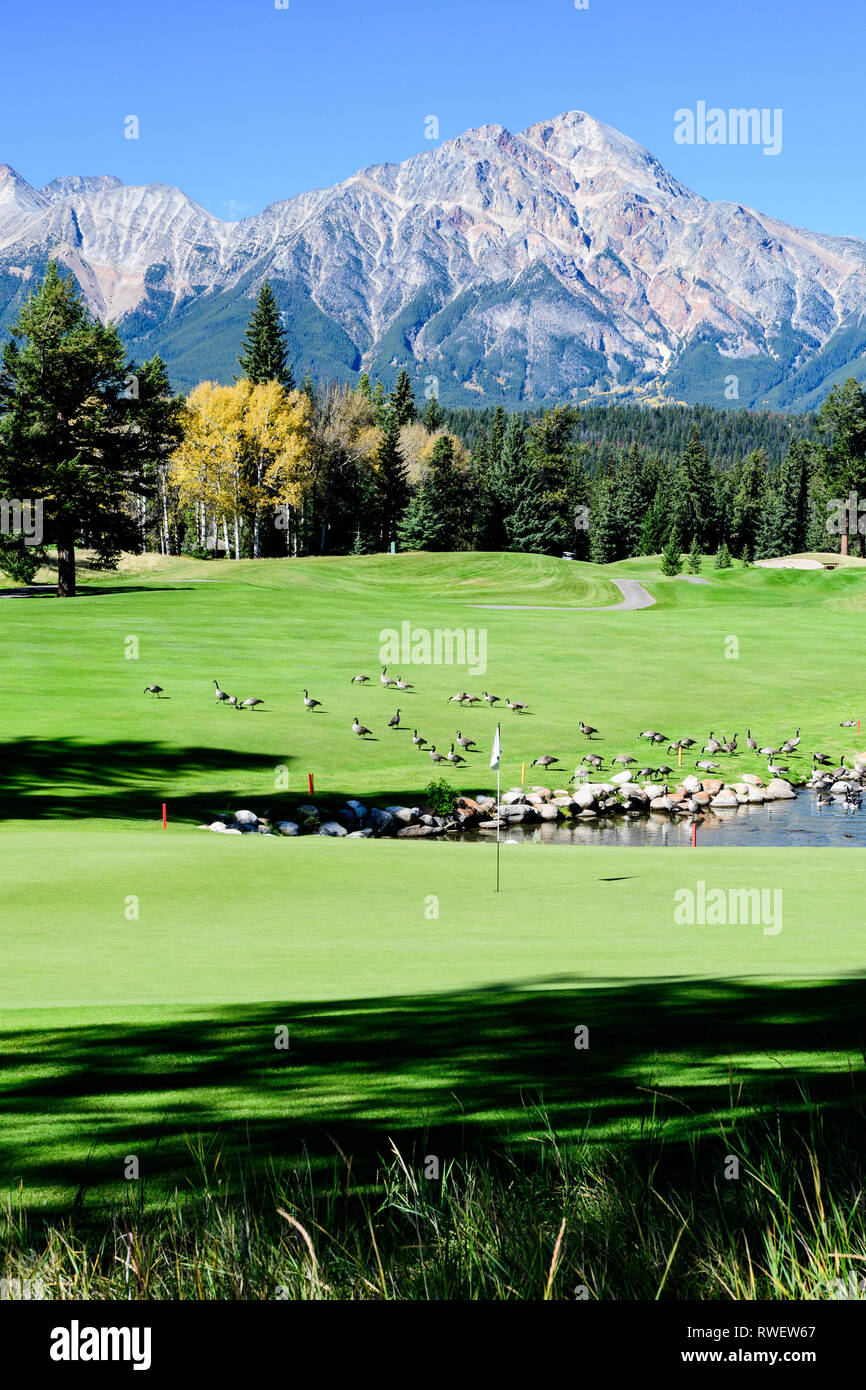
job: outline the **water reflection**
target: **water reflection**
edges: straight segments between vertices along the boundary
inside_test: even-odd
[[[819,809],[813,791],[800,791],[796,800],[722,810],[698,823],[698,845],[716,844],[722,846],[866,847],[866,811],[852,811],[840,800]],[[525,828],[512,826],[502,830],[502,843],[646,846],[686,846],[691,844],[692,826],[687,818],[672,819],[662,814],[633,817],[623,816],[585,821],[546,822]],[[457,837],[461,842],[490,842],[495,840],[495,831],[472,831]]]

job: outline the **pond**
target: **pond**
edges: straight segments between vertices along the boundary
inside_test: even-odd
[[[782,801],[718,812],[698,823],[697,840],[699,846],[717,845],[724,847],[866,847],[866,811],[850,810],[841,799],[819,808],[814,791],[800,789],[796,800]],[[601,818],[591,821],[564,821],[521,827],[501,827],[501,843],[566,845],[687,846],[691,844],[692,826],[689,818],[653,814],[649,816]],[[456,837],[449,835],[448,840],[489,843],[495,840],[495,831],[467,831]]]

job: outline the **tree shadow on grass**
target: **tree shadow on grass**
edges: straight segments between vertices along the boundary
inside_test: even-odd
[[[124,819],[151,819],[174,782],[198,773],[223,774],[230,779],[272,773],[277,765],[291,766],[295,760],[283,754],[264,754],[213,747],[178,747],[149,740],[128,740],[97,743],[65,738],[46,739],[24,738],[0,744],[0,818],[77,820],[87,818]],[[171,798],[171,817],[195,823],[240,805],[247,793],[230,786]],[[256,803],[266,803],[269,794],[255,793]],[[279,793],[270,793],[271,803],[279,799]]]
[[[776,984],[763,982],[674,980],[546,982],[474,992],[322,1003],[250,1005],[167,1016],[160,1010],[137,1010],[130,1021],[46,1029],[6,1027],[0,1037],[4,1074],[0,1129],[0,1189],[55,1187],[61,1209],[75,1191],[98,1198],[121,1189],[125,1156],[137,1155],[143,1176],[158,1189],[192,1181],[190,1138],[259,1166],[293,1165],[300,1159],[328,1172],[337,1147],[353,1159],[353,1173],[371,1175],[393,1141],[402,1153],[454,1157],[488,1153],[505,1142],[526,1148],[548,1139],[618,1145],[664,1136],[666,1152],[685,1152],[695,1139],[729,1145],[731,1133],[772,1117],[803,1131],[815,1118],[865,1139],[863,1045],[866,986],[862,980]],[[588,1028],[587,1047],[574,1045],[580,1026]]]

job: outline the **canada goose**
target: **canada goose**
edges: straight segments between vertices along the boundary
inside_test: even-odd
[[[420,748],[427,742],[422,735],[421,737],[415,729],[414,729],[412,741],[415,746]]]
[[[548,755],[544,755],[532,761],[530,765],[532,767],[537,765],[546,768],[560,761],[558,758]]]
[[[163,691],[163,688],[156,684],[152,684],[144,689],[143,693],[150,693],[152,697],[155,694],[158,700]]]
[[[360,684],[369,682],[369,676],[363,674],[359,674],[352,678],[350,684],[358,683]]]
[[[853,718],[843,721],[841,721],[839,727],[854,727],[857,721]]]
[[[435,745],[431,745],[429,752],[430,760],[434,763],[440,763],[446,760],[445,756],[437,752]]]
[[[680,746],[684,749],[688,749],[694,746],[696,741],[691,738],[683,738],[678,741]]]
[[[398,708],[394,715],[389,719],[388,724],[389,728],[397,729],[399,728],[400,718],[400,709]]]
[[[472,704],[480,702],[480,697],[478,697],[469,693],[465,693],[463,703],[471,706]]]
[[[735,734],[731,740],[725,742],[724,746],[726,753],[730,755],[736,753],[737,749],[737,735]]]
[[[528,709],[528,705],[522,702],[507,700],[505,702],[508,708],[513,711],[519,713],[526,711]]]
[[[397,678],[396,685],[400,690],[405,692],[414,688],[412,684],[405,681],[402,676]]]
[[[357,715],[355,715],[351,730],[359,737],[365,739],[371,732],[368,728],[360,723]]]
[[[788,765],[778,765],[768,761],[767,767],[767,771],[770,776],[776,778],[780,777],[789,770]]]
[[[673,770],[670,766],[663,765],[655,769],[655,775],[657,776],[666,777],[670,775]]]
[[[463,735],[459,729],[456,736],[456,742],[464,749],[468,750],[477,746],[476,741]]]
[[[215,679],[213,682],[216,688],[216,698],[218,702],[227,702],[229,698],[228,694],[220,689],[218,683]]]
[[[467,692],[462,691],[450,697],[446,702],[451,703],[453,702],[462,704],[467,698]]]
[[[755,738],[751,734],[749,729],[746,730],[747,740],[747,744],[750,750],[754,752],[758,752],[758,744]]]
[[[647,730],[640,733],[638,737],[643,738],[650,740],[654,738],[657,731],[653,730]]]
[[[629,755],[621,754],[614,758],[612,761],[626,767],[630,764],[635,763],[636,759]]]
[[[820,792],[817,797],[817,805],[820,807],[831,805],[833,799],[827,792]]]
[[[237,708],[245,709],[243,708],[254,710],[257,706],[262,704],[263,700],[257,697],[249,697],[242,702]]]
[[[798,747],[801,740],[800,735],[800,728],[796,728],[795,736],[786,741],[786,742],[792,749]]]
[[[454,746],[453,742],[447,755],[447,760],[453,764],[465,763],[465,758],[454,752]]]
[[[233,695],[226,696],[226,702],[231,706],[237,708],[239,703],[237,697]]]
[[[387,666],[383,666],[381,675],[380,676],[380,681],[384,688],[396,686],[396,681],[394,678],[387,675]]]
[[[812,757],[814,762],[823,765],[829,765],[831,760],[827,754],[813,752]]]
[[[492,706],[501,699],[500,697],[491,694],[486,691],[482,691],[482,696],[485,701]]]
[[[583,760],[596,769],[600,769],[603,765],[603,760],[599,755],[589,754],[584,756]]]
[[[589,775],[589,769],[581,767],[576,767],[574,775],[567,780],[571,782],[583,781],[587,779]]]
[[[597,733],[598,731],[596,727],[585,724],[582,720],[578,722],[582,734],[587,738],[591,738],[593,734]]]
[[[696,766],[701,769],[707,771],[712,771],[717,770],[720,766],[719,764],[709,761],[703,760],[705,761],[697,761]]]
[[[781,749],[773,746],[767,746],[759,749],[759,753],[763,756],[772,757],[781,752]]]
[[[706,744],[701,751],[711,754],[717,753],[721,750],[722,746],[721,742],[715,738],[711,730]]]
[[[637,775],[642,779],[651,779],[654,775],[654,769],[648,766],[639,770]]]
[[[668,736],[664,734],[656,732],[658,733],[653,734],[651,741],[654,744],[658,744],[662,743],[666,741]]]
[[[303,699],[305,708],[310,712],[314,711],[316,707],[320,706],[321,702],[310,697],[306,688],[303,692],[304,701]]]

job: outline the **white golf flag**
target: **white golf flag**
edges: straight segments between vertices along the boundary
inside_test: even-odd
[[[500,727],[497,725],[493,746],[490,764],[491,769],[499,769],[501,752],[500,733]]]

